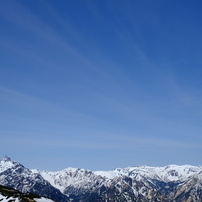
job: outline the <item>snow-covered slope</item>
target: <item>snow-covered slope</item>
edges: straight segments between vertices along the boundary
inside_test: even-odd
[[[89,182],[95,181],[98,179],[102,181],[109,181],[121,177],[126,176],[124,177],[129,177],[136,180],[141,181],[152,179],[160,180],[167,183],[170,182],[182,182],[187,180],[191,177],[197,175],[202,171],[202,166],[198,166],[184,165],[180,166],[176,165],[170,165],[163,167],[155,167],[141,166],[115,169],[111,171],[93,171],[81,169],[72,168],[68,168],[61,171],[53,172],[34,170],[31,171],[34,173],[39,172],[43,178],[49,182],[53,186],[57,188],[63,192],[65,188],[72,185],[76,186],[80,186]]]
[[[41,176],[46,180],[53,186],[57,188],[62,192],[64,192],[67,187],[72,186],[76,186],[74,187],[89,189],[93,187],[95,182],[101,181],[101,182],[105,180],[105,178],[96,174],[89,170],[80,169],[72,168],[68,168],[61,171],[55,172],[42,171],[38,171]]]
[[[0,201],[3,202],[13,201],[14,202],[19,202],[19,199],[17,198],[10,197],[4,196],[0,194]]]
[[[35,169],[30,170],[20,164],[10,160],[10,158],[6,157],[0,161],[0,184],[11,186],[21,191],[26,192],[30,191],[53,199],[57,201],[54,195],[56,195],[61,199],[58,201],[104,201],[109,199],[113,201],[151,201],[156,200],[175,201],[190,200],[189,196],[198,200],[202,198],[202,167],[198,166],[184,165],[180,166],[176,165],[171,165],[163,167],[156,167],[140,166],[124,168],[119,168],[109,171],[92,171],[83,169],[71,168],[67,168],[61,171],[54,172],[42,171]]]
[[[121,168],[113,170],[114,171],[108,171],[102,172],[104,171],[99,171],[93,172],[98,175],[104,176],[111,179],[117,176],[129,176],[139,180],[146,178],[156,178],[162,180],[166,182],[173,181],[182,181],[195,174],[196,174],[202,170],[202,166],[198,166],[184,165],[180,166],[176,165],[168,165],[170,166],[160,167],[152,167],[144,166],[130,167],[121,169]]]

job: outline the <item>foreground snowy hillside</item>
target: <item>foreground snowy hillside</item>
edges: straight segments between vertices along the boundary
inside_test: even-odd
[[[18,198],[12,197],[4,196],[0,194],[0,201],[3,202],[20,202],[22,201]],[[54,202],[52,200],[43,198],[37,199],[34,198],[33,200],[35,200],[32,202]]]
[[[37,194],[27,193],[23,193],[19,191],[12,188],[0,185],[0,201],[3,202],[53,202],[52,200],[42,197],[35,195]]]

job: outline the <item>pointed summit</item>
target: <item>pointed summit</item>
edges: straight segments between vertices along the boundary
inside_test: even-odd
[[[11,158],[5,155],[2,159],[1,161],[0,159],[0,172],[2,172],[6,170],[15,166],[16,166],[17,163],[11,160]]]
[[[11,161],[11,158],[6,155],[5,155],[2,160],[3,161]]]

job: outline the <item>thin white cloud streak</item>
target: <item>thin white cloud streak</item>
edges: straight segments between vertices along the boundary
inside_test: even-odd
[[[136,24],[134,25],[135,20],[130,16],[127,18],[130,19],[126,22],[128,23],[123,23],[123,21],[119,20],[115,22],[110,21],[110,19],[106,19],[105,16],[101,15],[100,11],[92,4],[89,4],[89,12],[93,12],[91,13],[93,14],[95,19],[98,19],[101,24],[108,24],[114,30],[113,34],[114,33],[118,39],[116,40],[124,46],[121,47],[127,48],[125,47],[130,47],[130,51],[134,58],[143,63],[145,67],[154,69],[154,64],[153,64],[150,62],[148,57],[145,52],[142,51],[140,47],[138,47],[137,42],[138,39],[134,35],[134,31],[140,38],[141,36],[140,29],[138,25]],[[109,7],[106,1],[106,9],[107,9],[111,10],[108,12],[114,13],[114,16],[118,16],[114,12],[113,7]],[[131,31],[129,31],[128,26],[130,26],[132,27]],[[116,67],[120,65],[118,64],[114,65],[116,66]],[[121,7],[121,9],[126,9],[122,7]],[[128,14],[128,12],[124,12],[127,14]],[[124,48],[123,51],[125,51]],[[123,6],[125,5],[124,3]],[[133,65],[135,64],[130,64]]]
[[[84,57],[79,51],[74,48],[62,37],[61,37],[57,31],[53,29],[47,24],[43,22],[40,18],[24,8],[24,7],[16,2],[12,2],[12,5],[8,6],[7,4],[3,4],[4,8],[3,12],[1,9],[1,13],[4,18],[16,24],[25,30],[29,30],[32,34],[38,35],[42,39],[55,46],[56,47],[62,48],[69,53],[85,64],[90,67],[95,67],[95,65],[89,60]],[[39,59],[39,56],[35,53],[33,54],[32,51],[28,51],[29,55],[33,55],[35,57],[37,56]],[[16,49],[17,51],[22,50],[22,48],[17,47]],[[22,54],[26,54],[27,50],[26,50],[22,52],[24,53]],[[74,35],[78,36],[78,33]],[[14,44],[10,45],[11,46]]]
[[[177,138],[190,137],[201,137],[202,129],[200,125],[193,120],[192,121],[193,117],[197,115],[200,116],[202,115],[200,112],[194,111],[196,110],[200,110],[202,106],[194,106],[194,110],[191,114],[185,112],[186,116],[184,118],[184,114],[179,116],[176,111],[176,108],[181,108],[179,113],[184,113],[183,109],[184,111],[183,105],[182,107],[176,99],[174,103],[166,104],[163,103],[157,99],[155,106],[149,102],[144,102],[140,103],[139,101],[135,101],[131,103],[124,102],[124,101],[112,98],[102,94],[99,94],[100,98],[98,98],[111,107],[111,111],[112,110],[116,111],[116,116],[120,116],[124,120],[126,120],[134,123],[134,127],[133,130],[136,131],[135,126],[144,126],[147,135],[154,136],[164,137],[165,136],[176,136]],[[173,111],[172,117],[170,117],[169,111]],[[178,118],[172,118],[176,116]],[[192,96],[191,94],[189,95],[186,96]]]
[[[114,31],[119,39],[118,41],[129,45],[131,51],[136,59],[142,62],[142,68],[145,68],[145,71],[154,72],[157,76],[153,79],[162,78],[160,86],[164,85],[165,90],[164,94],[167,94],[168,101],[171,101],[165,103],[161,102],[157,102],[158,104],[153,108],[160,108],[172,106],[177,106],[181,107],[183,106],[192,107],[197,107],[201,113],[202,104],[201,106],[202,101],[201,97],[194,95],[192,88],[186,89],[181,86],[176,81],[170,82],[176,78],[171,70],[174,67],[170,67],[166,64],[159,63],[158,65],[153,62],[151,62],[147,53],[142,50],[137,44],[137,40],[136,35],[141,38],[141,29],[134,19],[134,11],[131,6],[124,8],[123,6],[121,9],[122,12],[126,8],[130,10],[124,13],[127,15],[127,23],[123,23],[123,21],[117,21],[118,24],[112,23],[107,19],[104,18],[96,7],[92,3],[91,8],[95,17],[99,19],[103,24],[106,23],[113,27]],[[152,25],[156,25],[159,20],[159,15],[152,15],[152,19],[150,19],[150,23],[152,23]],[[106,9],[111,9],[112,14],[114,12],[113,7],[109,7],[106,2]],[[153,96],[156,103],[156,97],[153,93],[150,98],[152,100]],[[138,84],[131,80],[134,86]],[[128,26],[133,27],[130,29],[128,29]],[[119,67],[119,64],[114,65]],[[168,67],[164,68],[165,64]],[[126,3],[122,6],[127,5]],[[135,64],[131,64],[132,66]],[[169,90],[169,92],[166,91]]]
[[[80,33],[80,32],[76,26],[71,23],[72,22],[67,19],[68,18],[64,19],[61,15],[59,11],[55,9],[55,7],[52,7],[51,4],[48,3],[44,1],[41,2],[48,13],[53,17],[55,22],[65,31],[65,33],[73,39],[76,39],[78,43],[79,44],[83,43],[84,40],[85,42],[85,38]]]
[[[112,23],[107,19],[104,18],[96,7],[92,5],[89,5],[94,16],[96,18],[104,24],[109,24],[114,30],[114,32],[117,36],[118,40],[122,45],[124,48],[126,43],[135,60],[129,63],[129,65],[135,69],[136,68],[141,68],[136,65],[138,60],[142,66],[140,67],[145,70],[145,74],[149,74],[152,73],[156,76],[152,79],[157,80],[159,80],[159,84],[161,87],[164,86],[164,92],[161,93],[167,93],[167,88],[169,89],[170,88],[169,83],[169,79],[173,76],[169,73],[168,69],[165,69],[151,61],[147,55],[147,53],[142,50],[141,49],[137,44],[137,40],[138,40],[134,35],[133,30],[134,32],[139,34],[139,38],[141,36],[140,33],[140,27],[136,24],[134,24],[135,22],[132,17],[128,17],[129,21],[128,20],[126,24],[121,22],[123,21],[117,22],[119,24]],[[149,98],[154,104],[154,102],[159,103],[153,106],[150,105],[150,107],[157,108],[161,107],[165,107],[173,105],[173,103],[165,103],[156,101],[157,99],[161,100],[157,96],[147,90],[147,88],[142,87],[139,83],[135,81],[135,79],[129,76],[126,77],[128,78],[123,81],[135,87],[140,93],[142,89],[142,91],[143,95],[146,91],[147,95],[146,101],[147,103]],[[114,67],[115,72],[119,72],[117,71],[120,70],[119,74],[124,76],[123,70],[121,73],[121,71],[120,64],[116,64],[116,62],[114,61],[110,61],[109,57],[104,61],[108,60],[108,65],[109,63],[111,67]],[[129,31],[128,26],[129,26],[133,27],[132,31]],[[124,88],[120,85],[116,87],[120,89]],[[113,12],[113,9],[110,11]]]
[[[117,66],[113,63],[108,60],[104,57],[100,56],[100,54],[97,50],[93,49],[93,51],[88,50],[87,52],[90,54],[91,58],[88,57],[87,57],[77,49],[68,43],[67,39],[60,35],[57,30],[54,29],[37,16],[24,8],[23,6],[16,2],[12,2],[12,3],[9,7],[7,4],[3,4],[5,8],[1,13],[4,18],[11,22],[12,22],[25,30],[29,30],[31,35],[35,35],[39,36],[41,40],[50,43],[55,49],[59,49],[58,48],[69,55],[69,54],[81,62],[82,68],[94,71],[98,74],[102,75],[105,79],[110,80],[114,80],[113,76],[101,68],[100,67],[100,61],[104,61],[104,66],[112,68],[119,74],[123,76],[123,72],[118,73]],[[37,51],[29,48],[23,47],[16,42],[14,43],[7,40],[3,38],[1,41],[4,46],[11,50],[15,51],[19,56],[19,54],[23,57],[27,57],[45,66],[63,69],[67,67],[67,65],[55,63],[48,60],[50,58],[46,58]],[[53,10],[49,9],[51,14],[54,16],[58,16],[60,26],[62,26],[67,32],[71,29],[71,34],[76,40],[80,38],[80,46],[86,45],[91,46],[93,45],[88,43],[83,41],[82,33],[78,33],[80,32],[74,28],[72,30],[72,25],[69,23],[66,24],[71,27],[66,28],[62,24],[64,20]],[[92,59],[92,58],[98,58],[100,60],[95,62]]]
[[[13,103],[16,105],[20,105],[21,106],[30,108],[31,110],[35,110],[33,109],[40,111],[40,110],[44,111],[48,111],[60,114],[66,114],[80,118],[85,120],[86,118],[87,120],[91,119],[95,120],[96,118],[97,117],[90,116],[74,110],[58,106],[46,100],[41,99],[30,95],[19,92],[20,91],[13,90],[0,86],[0,93],[1,95],[0,102]]]
[[[0,135],[6,145],[8,144],[13,147],[25,145],[46,149],[53,148],[67,148],[101,150],[109,150],[132,151],[136,151],[144,149],[145,150],[156,150],[164,148],[165,149],[201,149],[202,147],[200,143],[187,142],[183,142],[183,140],[173,140],[165,138],[144,138],[139,135],[131,136],[116,134],[102,134],[102,136],[97,136],[92,133],[92,134],[85,138],[79,137],[78,139],[77,135],[73,135],[73,137],[65,137],[61,138],[57,134],[51,135],[46,135],[46,138],[44,138],[44,134],[32,133],[18,133],[10,131],[0,132]],[[23,139],[19,137],[23,135]]]
[[[83,68],[92,70],[96,72],[100,75],[106,80],[111,82],[117,85],[117,89],[123,89],[122,85],[120,84],[114,76],[114,74],[119,78],[121,77],[124,81],[124,83],[128,83],[128,85],[138,86],[137,83],[126,75],[125,75],[118,64],[105,56],[104,53],[100,53],[97,49],[92,48],[93,52],[88,49],[88,53],[90,54],[91,58],[87,57],[82,53],[74,47],[69,44],[66,38],[62,37],[60,34],[41,19],[30,11],[26,10],[23,6],[16,2],[9,7],[7,7],[3,10],[2,15],[9,21],[11,21],[19,26],[25,30],[29,30],[33,34],[37,35],[43,40],[51,44],[56,48],[59,48],[68,54],[70,54],[81,62]],[[2,42],[10,49],[13,49],[17,54],[21,54],[21,56],[30,58],[35,61],[45,66],[63,69],[66,67],[64,64],[58,64],[50,61],[35,50],[30,49],[28,48],[22,47],[16,43],[14,44],[7,41],[7,46],[4,39]],[[59,19],[58,24],[64,28],[67,32],[70,30],[72,37],[78,38],[81,42],[83,38],[82,33],[79,33],[79,30],[76,30],[69,22],[65,24],[69,27],[67,29],[63,24],[64,20],[62,18],[54,9],[49,6],[48,5],[48,9],[51,15],[55,16]],[[137,54],[145,64],[148,60],[144,54],[137,48],[136,49]],[[79,45],[84,45],[93,46],[93,44],[88,44],[87,42],[83,42]],[[92,57],[97,59],[97,61],[93,61]],[[10,16],[9,10],[13,12]],[[138,47],[134,44],[133,40],[133,47]],[[153,64],[147,62],[150,66]],[[123,41],[123,40],[120,36],[120,40]],[[124,33],[121,35],[124,36]],[[131,38],[130,44],[132,40]]]
[[[172,89],[169,91],[172,91],[174,96],[172,101],[175,102],[177,101],[178,102],[180,106],[191,107],[197,107],[198,109],[202,109],[202,98],[200,89],[194,88],[193,90],[192,86],[187,83],[180,85],[180,84],[177,78],[173,75],[174,76],[170,77],[168,81],[170,89]]]

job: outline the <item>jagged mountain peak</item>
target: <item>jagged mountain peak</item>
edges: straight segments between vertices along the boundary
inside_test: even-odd
[[[0,172],[2,172],[10,168],[15,167],[18,165],[21,165],[22,167],[22,165],[16,162],[11,160],[11,158],[5,155],[0,161]]]
[[[6,155],[2,158],[2,161],[11,161],[11,158]]]

